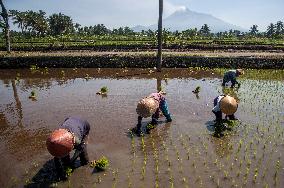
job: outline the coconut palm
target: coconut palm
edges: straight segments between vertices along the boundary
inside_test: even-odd
[[[268,27],[266,33],[267,36],[269,37],[273,37],[275,33],[275,27],[273,23],[271,23]]]
[[[2,28],[4,29],[6,42],[6,49],[9,54],[11,50],[10,43],[10,29],[8,17],[8,13],[4,5],[2,0],[0,0],[0,4],[2,9],[1,15],[3,19],[3,21],[1,25]],[[1,23],[1,19],[0,21]]]
[[[50,31],[52,35],[57,35],[66,34],[74,32],[75,29],[74,28],[73,22],[71,18],[71,17],[65,15],[61,13],[57,14],[52,14],[49,18],[48,20],[50,28]]]
[[[13,24],[18,26],[18,28],[20,28],[22,33],[24,33],[24,23],[25,19],[24,15],[25,16],[24,12],[22,12],[15,10],[10,10],[9,12],[13,21],[12,24],[13,22]]]
[[[206,24],[204,24],[199,31],[201,35],[205,36],[209,36],[210,34],[210,29],[208,25]]]
[[[275,34],[278,36],[282,34],[284,34],[284,29],[283,22],[282,21],[278,21],[276,24],[275,29],[276,29]]]
[[[251,34],[249,35],[256,36],[258,32],[258,30],[257,28],[259,27],[257,25],[253,25],[250,29],[249,33]]]

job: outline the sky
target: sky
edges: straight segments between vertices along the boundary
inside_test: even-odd
[[[83,26],[88,25],[103,24],[110,28],[117,28],[121,26],[127,26],[132,27],[139,25],[148,26],[157,23],[158,17],[158,8],[159,0],[4,0],[7,9],[26,10],[43,10],[49,15],[53,13],[63,12],[66,15],[71,16],[74,22],[79,23]],[[185,7],[193,11],[197,12],[210,14],[232,24],[248,29],[254,24],[258,25],[260,31],[265,31],[267,27],[270,23],[275,23],[280,20],[284,22],[284,13],[283,9],[284,5],[284,0],[200,0],[164,0],[164,18],[176,11],[185,8]]]

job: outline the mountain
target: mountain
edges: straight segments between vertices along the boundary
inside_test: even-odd
[[[240,27],[226,22],[211,15],[192,11],[186,8],[186,9],[179,10],[175,12],[171,15],[163,20],[163,28],[165,28],[171,31],[177,31],[175,30],[181,31],[192,28],[197,28],[198,30],[203,26],[201,25],[207,24],[212,32],[214,33],[222,31],[229,31],[230,29],[235,30],[245,31],[247,30]],[[147,27],[141,26],[137,26],[133,28],[132,29],[137,32],[138,31],[147,30],[151,29],[152,30],[157,30],[157,24],[155,24]]]

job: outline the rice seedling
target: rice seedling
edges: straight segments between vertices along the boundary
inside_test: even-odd
[[[108,91],[109,91],[107,87],[105,86],[101,88],[99,92],[95,93],[98,95],[107,95]]]
[[[66,75],[64,69],[63,71],[62,69],[61,74],[62,79],[64,79]]]
[[[29,97],[30,99],[35,100],[37,99],[36,92],[35,90],[32,90]]]
[[[102,181],[102,179],[100,175],[99,175],[97,179],[97,183],[99,183],[99,185]]]
[[[38,72],[39,71],[39,67],[36,65],[31,65],[30,68],[30,70],[32,74]]]
[[[15,79],[16,82],[19,82],[20,80],[20,73],[17,73]]]
[[[202,87],[198,86],[194,89],[196,90],[191,91],[195,94],[199,94],[199,93],[201,89],[201,88]]]
[[[90,167],[95,168],[99,171],[104,171],[109,165],[109,160],[104,156],[102,157],[98,160],[95,160],[90,163]]]
[[[70,177],[72,175],[73,171],[73,169],[69,167],[68,167],[66,168],[65,169],[65,173],[67,177]]]
[[[48,67],[44,67],[44,70],[43,68],[42,74],[46,75],[49,74],[49,70]]]
[[[86,73],[85,78],[86,82],[87,81],[91,79],[91,78],[88,73],[87,75]]]

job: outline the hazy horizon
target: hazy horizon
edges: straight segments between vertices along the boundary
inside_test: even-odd
[[[99,24],[103,24],[110,28],[116,28],[122,26],[126,26],[133,27],[139,25],[148,26],[156,23],[158,18],[158,0],[145,0],[141,1],[137,0],[110,0],[106,1],[100,0],[47,0],[3,0],[7,7],[7,9],[26,10],[42,10],[49,14],[61,12],[71,17],[73,21],[84,26]],[[254,24],[258,25],[260,31],[265,31],[267,27],[270,23],[275,23],[280,20],[284,22],[284,13],[282,9],[284,6],[284,0],[273,0],[269,2],[266,0],[252,0],[248,1],[244,0],[240,0],[236,2],[231,2],[224,0],[213,1],[209,0],[164,0],[164,18],[181,9],[187,8],[193,11],[212,15],[226,22],[248,29]]]

